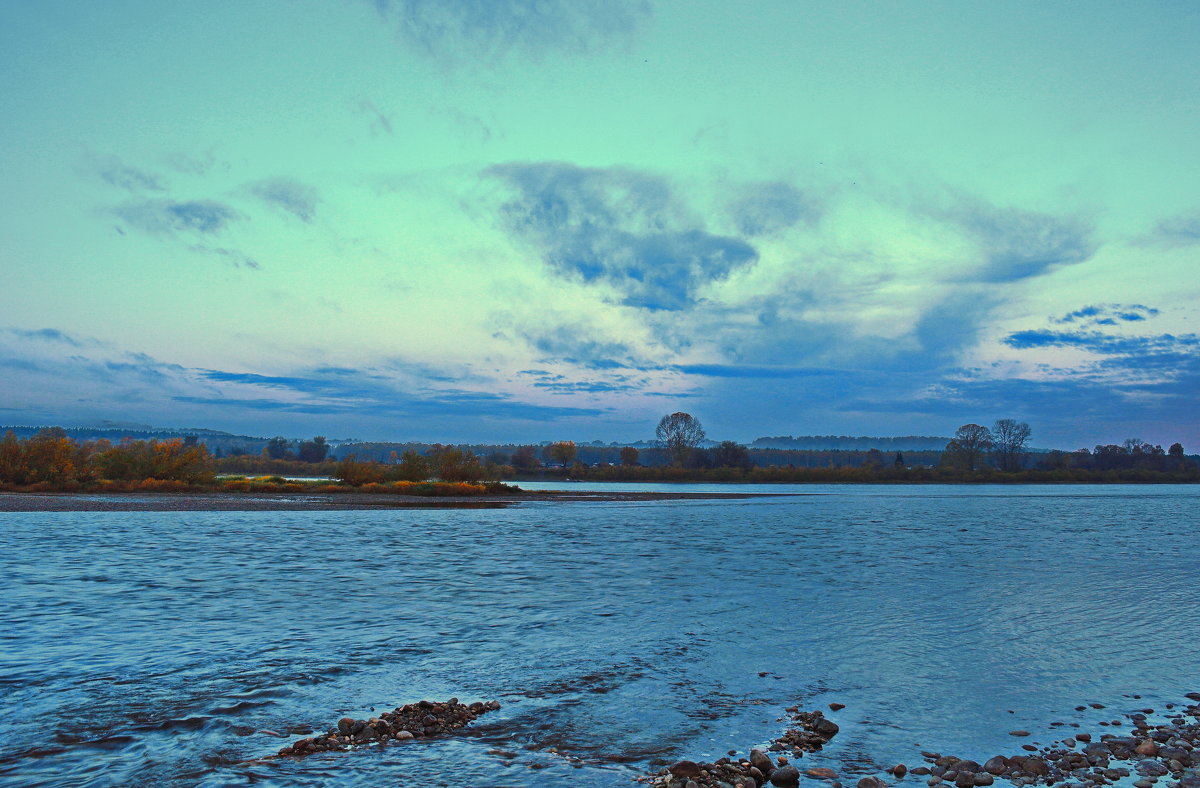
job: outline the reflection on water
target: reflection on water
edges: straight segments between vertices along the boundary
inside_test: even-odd
[[[853,775],[902,761],[916,764],[921,747],[979,757],[1007,750],[1015,726],[1050,742],[1053,721],[1092,725],[1116,712],[1178,700],[1200,674],[1196,487],[804,487],[819,495],[742,500],[522,505],[501,510],[303,512],[23,513],[0,515],[0,694],[0,781],[21,785],[418,784],[464,786],[628,785],[631,777],[677,757],[707,758],[765,743],[781,733],[783,708],[841,702],[841,735],[805,763]],[[415,700],[452,697],[505,703],[453,739],[243,766],[315,727]],[[1109,705],[1105,712],[1071,710],[1089,699]]]

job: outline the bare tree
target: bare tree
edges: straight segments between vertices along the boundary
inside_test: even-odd
[[[656,429],[656,437],[660,444],[666,447],[676,463],[683,464],[696,446],[705,438],[706,434],[699,420],[684,412],[678,412],[662,417]]]
[[[1024,463],[1024,455],[1026,444],[1031,434],[1031,429],[1028,423],[1016,421],[1012,419],[1001,419],[995,423],[993,431],[993,455],[1000,470],[1005,471],[1015,471],[1020,470]]]

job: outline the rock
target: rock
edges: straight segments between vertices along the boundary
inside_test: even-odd
[[[1146,778],[1142,778],[1134,782],[1133,785],[1136,788],[1153,788],[1155,782],[1151,780]]]
[[[954,783],[957,788],[972,788],[975,784],[974,780],[975,774],[964,770],[957,773]]]
[[[877,777],[872,776],[861,778],[857,784],[857,788],[887,788],[887,783]]]
[[[345,717],[338,720],[337,725],[338,731],[344,735],[348,735],[352,733],[355,726],[356,720],[348,717]]]
[[[894,766],[890,771],[895,777],[899,778],[903,778],[907,774],[908,770],[905,764],[901,763]]]
[[[769,756],[760,749],[752,749],[750,753],[749,759],[752,766],[760,770],[764,776],[769,776],[774,769],[775,765]]]
[[[1165,776],[1169,771],[1167,767],[1158,761],[1149,759],[1139,761],[1134,770],[1141,776],[1146,777],[1154,777]]]
[[[669,773],[674,777],[687,779],[700,777],[701,773],[700,766],[695,762],[687,760],[683,760],[676,763],[668,768]]]
[[[996,756],[987,760],[983,766],[983,769],[990,774],[998,776],[1003,774],[1008,768],[1008,760],[1003,756]]]
[[[833,780],[837,778],[837,775],[835,771],[829,768],[823,767],[816,767],[806,770],[805,774],[809,777],[816,779],[827,780]]]
[[[1139,755],[1146,756],[1154,756],[1158,754],[1159,748],[1156,742],[1152,739],[1145,739],[1135,748],[1134,752]]]
[[[1025,737],[1031,735],[1029,731],[1020,730],[1009,731],[1009,735],[1017,737]]]
[[[1076,739],[1081,742],[1090,742],[1092,739],[1092,735],[1088,733],[1079,733],[1075,735]]]
[[[823,717],[818,717],[813,723],[812,727],[815,732],[827,738],[831,738],[838,733],[840,729],[837,724]]]
[[[840,703],[832,702],[827,705],[831,711],[838,711],[845,708],[845,705]]]
[[[414,739],[415,737],[413,733],[407,730],[399,730],[395,735],[395,739],[401,741],[405,741]]]
[[[789,765],[785,765],[776,769],[771,773],[770,780],[771,784],[783,788],[794,788],[799,785],[799,771],[795,766]]]
[[[990,786],[994,783],[994,777],[990,773],[984,772],[974,774],[974,785],[979,787]]]
[[[1022,769],[1027,774],[1043,777],[1049,775],[1049,766],[1047,762],[1041,758],[1031,757],[1026,759]]]

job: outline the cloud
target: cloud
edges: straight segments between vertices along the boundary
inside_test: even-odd
[[[515,189],[516,197],[501,207],[503,222],[511,235],[535,248],[550,269],[561,276],[586,283],[612,286],[621,296],[621,304],[653,310],[682,310],[696,304],[698,290],[757,260],[757,250],[744,240],[708,233],[701,222],[689,216],[664,178],[623,168],[585,168],[563,163],[502,164],[486,171]]]
[[[370,120],[370,124],[372,133],[381,133],[389,136],[393,136],[393,127],[390,115],[386,114],[372,102],[366,99],[361,99],[355,107],[358,112],[367,116]]]
[[[730,364],[686,364],[669,367],[671,369],[685,374],[721,378],[750,379],[783,379],[846,374],[835,371],[809,367],[789,367],[758,365]]]
[[[239,424],[250,430],[262,429],[264,413],[280,417],[268,431],[278,431],[286,424],[308,431],[312,416],[326,416],[338,425],[369,425],[372,434],[398,429],[419,430],[429,438],[478,438],[483,421],[505,429],[518,422],[534,427],[558,420],[592,418],[610,412],[604,408],[550,405],[495,390],[497,379],[481,381],[476,391],[435,382],[465,379],[460,375],[385,374],[381,368],[324,367],[281,374],[191,368],[49,329],[0,329],[0,399],[13,408],[39,414],[50,422],[86,418],[136,417],[142,421],[165,418],[172,422]]]
[[[214,169],[218,169],[222,171],[228,171],[230,167],[229,163],[218,159],[215,153],[210,150],[199,156],[195,156],[180,152],[169,153],[164,156],[163,160],[168,167],[178,172],[190,175],[205,175]]]
[[[125,163],[117,156],[90,157],[87,165],[102,181],[116,188],[135,193],[150,191],[157,192],[165,191],[165,187],[160,176]]]
[[[1064,347],[1077,348],[1101,355],[1130,357],[1136,364],[1152,364],[1156,357],[1166,357],[1174,360],[1200,355],[1200,334],[1164,334],[1153,336],[1130,337],[1109,335],[1098,331],[1073,331],[1027,330],[1011,333],[1001,341],[1013,349],[1026,349],[1050,347]]]
[[[1141,245],[1155,245],[1169,247],[1181,247],[1190,246],[1200,243],[1200,213],[1188,215],[1183,215],[1160,222],[1146,238],[1141,239]]]
[[[1092,257],[1097,248],[1091,223],[1079,217],[1058,216],[1015,208],[999,208],[974,199],[961,198],[956,208],[934,213],[961,228],[978,243],[984,257],[983,265],[967,274],[965,280],[992,283],[1010,282],[1037,276],[1059,267],[1084,262]]]
[[[516,400],[505,394],[448,388],[406,391],[393,380],[372,372],[342,368],[325,368],[306,375],[278,376],[216,370],[198,371],[204,380],[224,384],[234,384],[236,388],[219,397],[190,395],[181,401],[234,408],[245,407],[260,410],[332,414],[353,414],[363,412],[392,416],[448,416],[554,420],[560,418],[598,415],[604,411],[593,408],[548,406]],[[425,374],[418,377],[421,382],[459,380],[462,376]],[[246,392],[261,393],[280,392],[279,396],[247,397]]]
[[[264,202],[282,210],[306,223],[311,223],[315,217],[316,207],[319,201],[314,188],[293,179],[285,178],[274,178],[259,181],[249,185],[250,192]]]
[[[194,252],[217,256],[224,259],[236,268],[247,268],[258,270],[262,267],[258,261],[239,251],[223,247],[213,247],[203,244],[192,244],[187,248]]]
[[[1159,315],[1159,310],[1140,304],[1125,305],[1115,304],[1107,305],[1089,305],[1052,320],[1056,324],[1105,325],[1117,325],[1120,321],[1129,322],[1141,322]]]
[[[444,60],[495,60],[517,53],[538,57],[552,50],[570,54],[587,53],[601,49],[613,41],[630,37],[650,14],[650,3],[646,0],[573,0],[566,2],[551,0],[373,0],[382,16],[395,22],[403,38],[429,54]]]
[[[98,344],[93,340],[83,341],[54,328],[30,329],[24,329],[9,327],[2,330],[21,339],[45,341],[64,344],[74,348],[81,348],[87,345]]]
[[[239,213],[226,204],[211,200],[177,201],[162,199],[124,203],[116,209],[116,214],[130,225],[146,232],[158,234],[178,232],[192,232],[202,234],[216,234],[241,217]]]
[[[813,198],[806,195],[792,185],[782,181],[773,181],[746,186],[741,189],[742,194],[728,205],[727,212],[731,221],[742,235],[749,237],[772,235],[802,222],[812,226],[820,220],[823,207]]]

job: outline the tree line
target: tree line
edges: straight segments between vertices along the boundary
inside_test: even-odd
[[[303,442],[272,438],[260,454],[215,458],[194,435],[170,440],[73,441],[61,427],[47,428],[22,441],[9,431],[0,443],[0,485],[39,489],[78,489],[120,483],[197,485],[214,484],[217,473],[266,473],[284,483],[283,475],[333,478],[348,486],[410,485],[436,479],[452,484],[535,478],[616,481],[872,482],[983,481],[1200,481],[1200,466],[1177,441],[1166,450],[1137,439],[1070,452],[1029,453],[1030,425],[1004,418],[989,428],[973,423],[960,426],[941,453],[868,450],[823,452],[749,448],[732,440],[706,446],[706,432],[697,417],[678,411],[662,417],[655,432],[655,448],[620,447],[611,457],[616,461],[586,464],[579,460],[579,448],[573,441],[558,441],[541,446],[516,446],[509,452],[494,450],[481,455],[464,446],[433,444],[359,458],[353,453],[334,461],[322,435]]]

